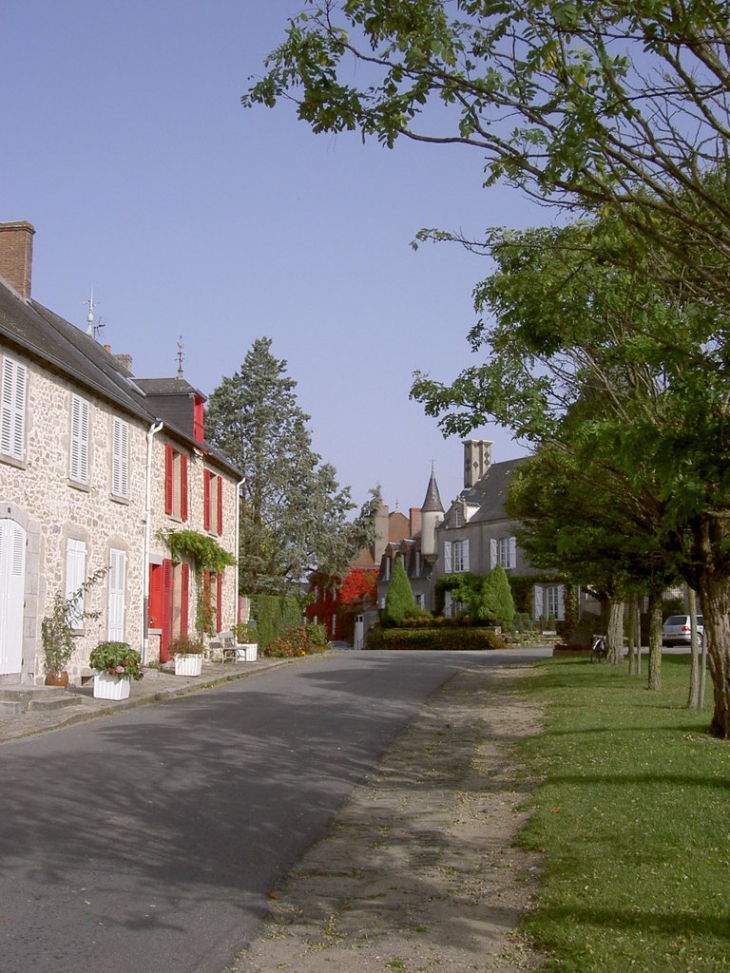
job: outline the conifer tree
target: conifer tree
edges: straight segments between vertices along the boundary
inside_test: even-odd
[[[383,616],[383,620],[386,624],[401,625],[409,615],[415,614],[416,608],[415,598],[401,558],[396,557],[392,573],[391,581],[386,600]]]

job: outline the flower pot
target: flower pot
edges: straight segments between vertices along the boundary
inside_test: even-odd
[[[257,660],[257,655],[258,643],[241,643],[236,646],[236,662],[252,662]]]
[[[175,666],[175,674],[186,676],[200,676],[202,671],[202,664],[203,656],[199,652],[198,654],[179,654],[174,656]]]
[[[122,700],[128,698],[130,694],[130,678],[121,677],[104,672],[100,673],[96,673],[94,677],[94,683],[93,694],[95,698],[115,700]]]
[[[45,686],[55,686],[65,688],[68,686],[69,680],[68,672],[64,670],[54,670],[46,674],[44,682]]]

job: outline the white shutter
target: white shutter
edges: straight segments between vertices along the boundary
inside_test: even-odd
[[[444,541],[444,570],[446,574],[452,573],[452,542]]]
[[[497,565],[498,561],[498,543],[496,539],[492,538],[489,540],[490,550],[490,561],[489,565],[491,570]]]
[[[129,428],[128,423],[114,416],[113,422],[112,445],[112,492],[114,496],[128,498],[129,494]]]
[[[543,614],[544,603],[543,594],[543,590],[541,586],[535,585],[533,592],[533,619],[538,620]]]
[[[509,539],[509,562],[508,564],[509,568],[516,569],[516,537],[512,536]]]
[[[3,360],[1,405],[0,416],[0,449],[4,455],[9,456],[19,461],[24,459],[26,398],[27,390],[27,367],[6,356]]]
[[[67,541],[66,558],[66,574],[65,597],[68,598],[79,589],[85,580],[86,560],[86,542],[70,539]],[[83,598],[78,601],[75,611],[69,612],[69,622],[71,627],[78,630],[83,628],[83,619],[82,615],[84,608]]]
[[[469,540],[465,539],[462,543],[462,553],[463,571],[467,573],[470,569],[469,550]]]
[[[111,548],[108,578],[108,600],[107,637],[109,641],[124,641],[125,601],[126,573],[126,551]]]
[[[71,410],[71,444],[70,467],[70,478],[76,482],[84,484],[88,483],[89,431],[89,425],[90,407],[88,402],[75,395],[72,395]]]
[[[564,585],[559,585],[557,589],[557,607],[556,618],[561,621],[565,619]]]
[[[17,673],[21,671],[25,585],[25,551],[26,545],[25,532],[20,525],[8,519],[2,519],[0,523],[0,674]]]

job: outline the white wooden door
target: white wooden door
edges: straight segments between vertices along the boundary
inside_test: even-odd
[[[0,524],[0,674],[21,673],[24,604],[26,534],[22,527],[11,519],[1,519]]]

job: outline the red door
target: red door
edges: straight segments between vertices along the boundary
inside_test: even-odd
[[[172,585],[172,561],[166,558],[161,565],[150,564],[149,627],[160,629],[160,662],[169,661],[171,657],[168,652],[168,647],[171,635],[172,605],[173,590]]]

